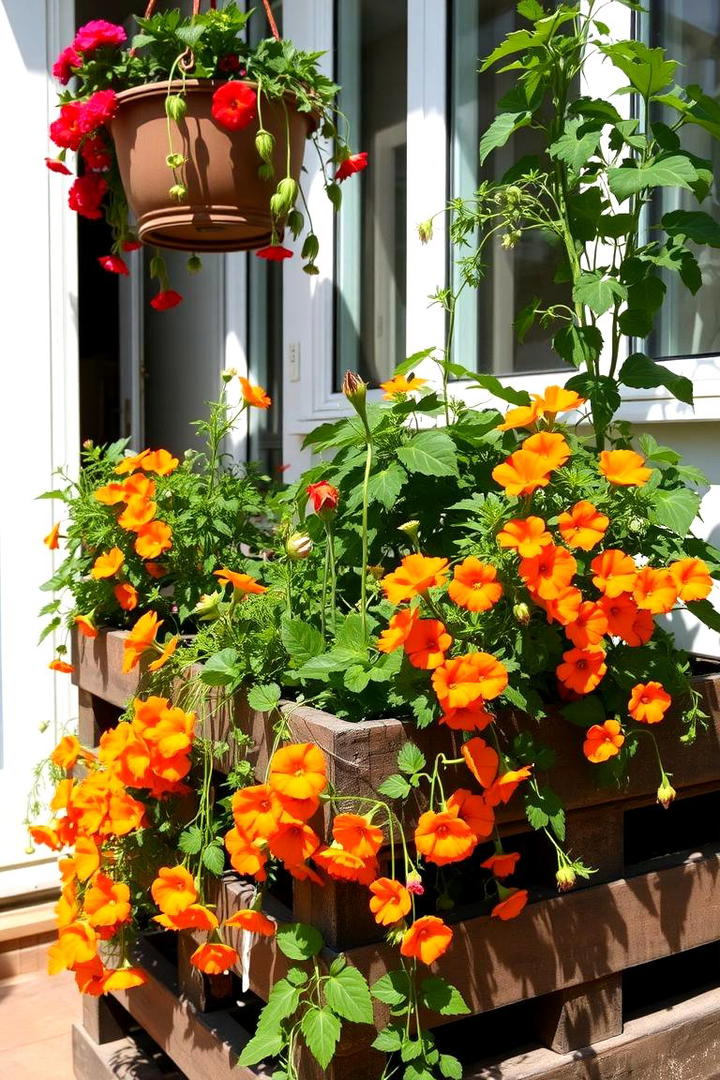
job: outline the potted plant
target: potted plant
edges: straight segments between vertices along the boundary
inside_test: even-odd
[[[70,207],[87,218],[105,218],[113,231],[113,251],[100,262],[110,272],[127,272],[122,254],[140,243],[194,252],[252,250],[270,261],[289,258],[293,252],[280,243],[286,225],[296,240],[309,227],[302,246],[305,272],[315,274],[318,244],[299,182],[306,140],[311,139],[319,156],[325,189],[336,210],[341,202],[340,182],[367,164],[367,154],[351,154],[337,127],[336,86],[318,69],[319,53],[304,53],[280,37],[267,4],[272,36],[251,47],[242,39],[249,16],[233,2],[201,13],[198,2],[188,18],[177,9],[156,14],[151,1],[128,48],[124,28],[98,19],[80,28],[73,42],[59,56],[52,71],[62,84],[75,86],[60,94],[60,116],[50,126],[50,136],[61,152],[47,163],[51,170],[67,174],[66,151],[77,151],[81,169],[69,192]],[[163,261],[158,256],[152,268],[164,294],[170,293]],[[167,296],[155,307],[172,307]],[[190,269],[199,267],[196,255]]]

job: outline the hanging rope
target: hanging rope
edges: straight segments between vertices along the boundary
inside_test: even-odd
[[[277,40],[281,39],[278,28],[271,9],[270,0],[263,0],[263,5],[265,10],[272,35]]]
[[[145,12],[145,18],[149,19],[154,12],[157,0],[148,0],[147,6]],[[200,12],[201,0],[193,0],[193,17],[197,16]],[[210,0],[210,8],[215,11],[217,4],[217,0]]]

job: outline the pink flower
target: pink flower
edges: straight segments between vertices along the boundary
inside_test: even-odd
[[[52,68],[52,75],[61,82],[62,85],[66,85],[74,75],[74,69],[78,69],[82,67],[83,61],[83,57],[73,46],[69,46],[60,53]]]
[[[159,291],[150,301],[151,307],[158,311],[164,311],[175,307],[181,303],[183,298],[179,293],[171,289]]]
[[[425,892],[421,877],[419,873],[415,871],[411,871],[408,875],[406,881],[406,887],[409,892],[415,895],[422,896]]]
[[[120,275],[129,275],[129,268],[123,259],[119,255],[110,254],[98,258],[98,262],[104,270]]]
[[[106,181],[101,177],[95,174],[90,174],[76,178],[69,192],[68,201],[70,208],[84,217],[91,219],[99,219],[103,216],[100,207],[108,188]]]
[[[211,111],[214,119],[219,126],[231,131],[236,131],[245,128],[257,117],[257,96],[255,90],[246,83],[232,81],[224,84],[217,89],[213,96]]]
[[[56,158],[52,159],[46,156],[45,163],[47,167],[51,172],[55,172],[64,175],[72,175],[71,172],[62,161]]]
[[[83,160],[88,168],[93,171],[100,172],[108,171],[112,164],[112,155],[109,147],[101,135],[97,134],[83,141],[80,150]]]
[[[59,147],[78,151],[83,136],[83,132],[80,126],[82,111],[82,105],[76,101],[61,105],[59,118],[51,123],[49,131],[51,140]]]
[[[280,244],[270,245],[256,251],[256,256],[269,261],[279,262],[285,259],[292,257],[293,252],[281,245]]]
[[[71,47],[82,53],[87,54],[102,46],[118,46],[124,43],[127,38],[126,32],[122,26],[111,23],[105,20],[92,20],[77,30],[76,35]]]
[[[79,120],[79,125],[84,134],[89,134],[105,124],[114,116],[117,109],[117,94],[112,88],[95,92],[87,101],[82,104],[82,109]]]
[[[334,178],[338,181],[342,182],[353,174],[364,170],[368,164],[368,152],[360,152],[351,155],[341,162]]]

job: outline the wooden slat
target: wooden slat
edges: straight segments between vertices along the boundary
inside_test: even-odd
[[[162,1070],[143,1049],[131,1034],[108,1043],[100,1044],[94,1042],[87,1031],[82,1026],[73,1024],[72,1029],[72,1047],[74,1080],[187,1080],[178,1070],[166,1071]],[[48,1062],[48,1076],[52,1076],[52,1064]]]

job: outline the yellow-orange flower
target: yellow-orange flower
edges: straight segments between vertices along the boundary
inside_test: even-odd
[[[153,520],[157,511],[157,504],[140,496],[133,495],[128,498],[125,509],[118,518],[118,525],[125,530],[138,533]]]
[[[599,645],[608,630],[608,622],[606,614],[600,604],[590,601],[586,601],[580,605],[576,619],[565,627],[565,633],[572,643],[578,648],[582,649]]]
[[[269,767],[268,784],[282,795],[295,799],[305,799],[317,796],[327,787],[326,761],[323,752],[313,743],[302,743],[282,747],[273,754]]]
[[[191,964],[207,975],[219,975],[230,969],[239,962],[239,956],[235,949],[222,943],[214,942],[206,942],[198,947],[190,957]]]
[[[477,838],[468,823],[459,817],[457,807],[439,812],[427,811],[420,816],[414,835],[415,844],[419,854],[423,855],[426,861],[440,866],[464,860],[470,855],[477,843]]]
[[[48,669],[64,673],[71,673],[75,670],[74,666],[61,659],[56,658],[48,664]]]
[[[467,610],[475,612],[488,610],[497,603],[503,593],[503,587],[497,580],[497,570],[492,564],[482,562],[474,556],[470,556],[454,567],[453,578],[448,587],[448,594],[455,604]]]
[[[652,615],[668,613],[674,606],[678,597],[678,586],[676,580],[668,570],[662,569],[654,569],[647,566],[638,571],[633,590],[634,599],[640,609],[649,611]]]
[[[468,768],[481,786],[488,788],[493,782],[497,774],[499,759],[497,752],[480,737],[475,737],[462,744],[461,753]]]
[[[267,937],[275,936],[277,924],[262,912],[254,909],[240,909],[225,921],[223,925],[240,929]]]
[[[243,831],[233,828],[225,834],[224,840],[226,848],[230,856],[231,865],[239,874],[250,876],[261,882],[266,880],[267,874],[265,869],[267,857],[262,847],[265,841],[259,840],[251,841]]]
[[[95,928],[102,927],[113,927],[129,920],[131,916],[130,893],[129,887],[125,883],[113,881],[108,875],[98,872],[94,877],[89,888],[85,894],[83,904],[84,912],[91,926]]]
[[[602,540],[610,522],[607,516],[599,512],[593,504],[586,500],[581,500],[574,505],[569,512],[560,513],[558,520],[558,527],[563,540],[571,547],[589,550]]]
[[[124,582],[116,585],[113,590],[116,601],[122,610],[131,611],[137,607],[138,603],[138,594],[136,589],[130,583]]]
[[[583,751],[587,759],[594,763],[601,763],[618,754],[625,740],[620,723],[614,719],[608,719],[601,725],[593,725],[588,729],[583,746]]]
[[[378,652],[390,653],[403,646],[406,641],[419,617],[419,612],[417,608],[403,608],[391,617],[387,629],[380,634],[377,643]]]
[[[360,884],[369,886],[371,882],[377,878],[378,872],[378,863],[376,857],[363,858],[345,850],[341,847],[334,844],[317,850],[313,856],[313,860],[326,871],[329,876],[336,880],[352,881]],[[290,871],[295,874],[296,868]]]
[[[179,459],[175,457],[168,451],[164,449],[157,449],[159,450],[146,452],[143,458],[141,465],[142,469],[146,471],[153,472],[161,476],[167,476],[176,469],[179,464]]]
[[[251,384],[248,379],[241,376],[239,378],[242,396],[247,406],[254,407],[265,410],[272,404],[272,400],[261,386]]]
[[[74,867],[78,880],[83,881],[88,880],[98,870],[100,863],[100,852],[97,845],[92,837],[78,836],[76,840],[73,858],[74,862]]]
[[[692,602],[703,599],[708,596],[712,588],[712,581],[707,564],[699,558],[685,558],[672,563],[668,568],[677,586],[679,598],[686,603]]]
[[[503,423],[498,426],[498,430],[511,430],[524,427],[530,427],[534,425],[540,415],[540,410],[537,402],[533,402],[530,406],[519,406],[508,410],[505,415]]]
[[[404,648],[410,662],[414,667],[426,670],[433,670],[442,664],[445,659],[445,652],[451,647],[453,638],[446,632],[445,626],[441,621],[432,619],[417,619],[414,624],[404,643]]]
[[[380,388],[384,390],[384,400],[390,400],[399,395],[406,394],[426,385],[428,380],[412,375],[409,379],[403,375],[398,375],[385,382],[380,383]]]
[[[483,730],[495,719],[494,715],[485,709],[483,701],[480,699],[471,706],[466,708],[447,709],[439,719],[439,724],[444,724],[452,730],[462,730],[466,731]]]
[[[546,388],[543,395],[531,394],[540,412],[551,419],[558,413],[580,408],[586,401],[574,391],[567,390],[556,385],[552,385]]]
[[[143,461],[151,451],[147,449],[137,454],[126,456],[115,469],[115,474],[122,475],[131,473],[142,467]]]
[[[277,829],[268,839],[269,849],[274,856],[289,864],[294,865],[305,861],[313,855],[320,845],[320,840],[313,830],[304,822],[287,821],[280,824]]]
[[[109,552],[102,554],[96,559],[94,564],[90,571],[90,576],[97,580],[111,577],[115,575],[124,563],[125,559],[123,552],[117,547],[113,547]]]
[[[172,547],[172,529],[164,522],[157,519],[139,527],[136,531],[136,539],[134,545],[135,551],[142,559],[153,560]]]
[[[369,889],[372,894],[369,905],[377,923],[384,926],[391,925],[397,922],[410,912],[411,906],[411,898],[407,888],[397,881],[382,876],[369,884]]]
[[[50,760],[60,768],[68,770],[73,768],[76,763],[79,759],[87,760],[91,760],[93,755],[82,747],[76,736],[72,735],[66,735],[59,742],[50,755]]]
[[[177,931],[191,929],[211,931],[217,928],[219,924],[216,915],[202,904],[192,904],[175,915],[171,916],[163,913],[152,917],[155,921],[164,928]]]
[[[58,549],[59,545],[58,541],[60,525],[56,522],[52,527],[48,535],[43,539],[43,543],[51,550]]]
[[[636,647],[645,643],[652,637],[654,630],[654,623],[653,618],[649,611],[639,609],[631,593],[622,593],[615,597],[603,596],[599,602],[608,622],[608,634],[620,637],[628,644]]]
[[[519,576],[529,590],[543,599],[557,599],[570,585],[577,570],[577,561],[565,548],[551,544],[544,547],[539,555],[529,558],[521,559],[518,569]]]
[[[481,700],[491,700],[499,696],[507,686],[508,678],[507,670],[502,663],[488,653],[480,652],[474,652],[449,659],[433,672],[432,680],[433,688],[444,711],[471,706]]]
[[[637,567],[633,559],[620,550],[616,549],[607,549],[593,559],[590,565],[595,575],[592,580],[594,585],[608,598],[618,597],[622,593],[632,592],[634,587],[637,574]]]
[[[98,630],[94,623],[92,615],[75,615],[74,622],[81,634],[86,637],[92,639],[98,636]]]
[[[412,554],[402,559],[400,567],[383,578],[381,582],[387,598],[392,604],[400,604],[426,592],[430,588],[444,584],[447,577],[448,558],[428,557],[418,554]]]
[[[234,821],[239,830],[243,830],[252,841],[257,837],[270,838],[278,829],[281,821],[285,815],[284,807],[277,792],[268,784],[250,786],[236,791],[232,797],[231,806]]]
[[[48,971],[51,975],[67,969],[72,969],[77,965],[91,961],[97,952],[97,937],[93,928],[85,920],[78,920],[60,929],[57,941],[52,944],[48,951]]]
[[[251,576],[247,574],[233,572],[226,568],[223,568],[213,572],[218,579],[219,583],[223,585],[232,584],[234,591],[238,594],[261,594],[267,592],[267,587],[260,584]]]
[[[114,482],[97,489],[94,493],[94,498],[99,502],[105,505],[116,505],[126,500],[126,493],[124,485],[120,483]]]
[[[369,815],[360,815],[353,813],[342,813],[336,815],[333,822],[332,829],[333,836],[343,849],[364,859],[375,856],[383,844],[383,830],[373,824]]]
[[[574,648],[563,653],[563,662],[557,666],[556,670],[558,678],[563,685],[578,694],[583,695],[591,692],[601,682],[607,671],[607,666],[605,662],[605,653],[603,649],[595,647],[586,649]]]
[[[519,448],[502,463],[492,470],[492,477],[499,486],[504,487],[507,495],[525,495],[530,494],[538,488],[547,486],[550,481],[545,460],[529,450]]]
[[[512,519],[506,523],[496,537],[497,543],[503,548],[516,550],[517,554],[523,558],[531,558],[541,554],[542,548],[552,543],[552,535],[546,529],[544,520],[536,516],[530,516],[524,519]]]
[[[154,901],[164,914],[174,917],[197,901],[197,891],[193,877],[186,868],[181,865],[173,867],[162,867],[158,870],[158,874],[151,886],[151,894]]]
[[[556,621],[564,626],[571,625],[578,617],[583,601],[582,592],[572,585],[561,590],[556,598],[548,599],[543,599],[537,595],[533,596],[535,603],[543,607],[546,612],[549,623]]]
[[[661,722],[672,701],[671,697],[660,682],[654,681],[636,684],[632,689],[627,711],[638,723],[653,724]]]
[[[179,637],[175,636],[167,640],[162,647],[160,654],[157,658],[148,664],[148,670],[153,672],[158,670],[165,665],[174,653],[179,642]]]
[[[452,813],[457,813],[458,817],[468,825],[477,839],[484,839],[492,835],[495,819],[494,810],[487,802],[483,795],[471,792],[467,789],[459,788],[447,800],[446,807]]]
[[[133,669],[146,651],[153,648],[158,630],[163,625],[163,621],[159,620],[156,612],[150,611],[142,616],[131,630],[125,640],[124,645],[122,672],[126,673]]]
[[[520,450],[524,452],[530,452],[538,456],[544,464],[545,471],[550,472],[564,465],[571,455],[570,449],[563,435],[556,432],[541,431],[525,439]]]
[[[525,907],[528,900],[528,894],[527,890],[517,889],[506,890],[506,895],[493,908],[491,912],[491,916],[506,921],[518,916]]]
[[[652,470],[644,465],[645,458],[634,451],[626,449],[607,451],[600,452],[599,470],[610,483],[619,486],[644,486],[651,476]]]
[[[452,940],[453,932],[442,920],[435,916],[424,916],[414,922],[410,928],[403,936],[400,951],[403,956],[415,958],[426,964],[431,964],[448,950]]]
[[[521,857],[520,853],[516,852],[507,853],[502,851],[494,854],[480,864],[482,868],[488,869],[496,878],[501,879],[510,876],[514,873],[517,864]]]

